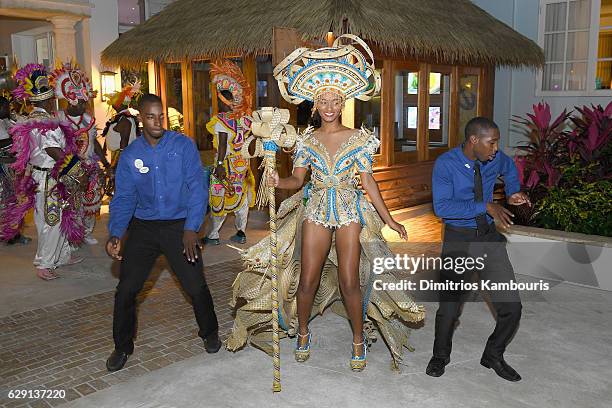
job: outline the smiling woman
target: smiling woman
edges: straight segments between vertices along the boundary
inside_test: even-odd
[[[319,128],[308,127],[298,138],[293,158],[293,171],[289,177],[280,178],[276,171],[272,171],[266,183],[279,189],[302,189],[280,205],[276,234],[282,249],[281,265],[277,266],[270,248],[274,238],[266,238],[245,251],[242,256],[247,268],[235,279],[233,304],[237,306],[233,330],[227,342],[228,350],[239,350],[248,340],[257,347],[268,351],[273,328],[270,298],[274,283],[269,282],[272,273],[278,272],[279,292],[278,318],[281,328],[290,335],[296,335],[295,360],[305,362],[310,356],[313,336],[309,329],[309,320],[331,305],[351,322],[352,336],[350,367],[353,371],[361,371],[366,367],[368,346],[379,332],[389,346],[395,368],[399,367],[410,329],[405,322],[420,322],[424,317],[424,310],[405,294],[371,290],[374,276],[371,266],[373,258],[392,256],[380,230],[385,223],[403,239],[407,239],[406,229],[393,219],[384,203],[372,174],[373,155],[381,144],[371,131],[364,128],[358,130],[341,125],[340,115],[347,99],[358,98],[368,102],[379,90],[380,77],[375,69],[370,48],[358,37],[346,35],[334,41],[333,47],[314,50],[302,48],[292,53],[273,69],[281,92],[286,101],[296,104],[306,101],[314,102],[313,115],[316,111],[322,120]],[[383,273],[377,277],[386,282],[394,280],[391,275]],[[357,183],[358,178],[372,202],[367,201]],[[310,181],[303,185],[308,171],[312,174]],[[343,39],[349,44],[340,45]]]

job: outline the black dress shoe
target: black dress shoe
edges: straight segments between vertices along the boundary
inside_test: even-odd
[[[426,370],[426,374],[433,377],[439,377],[443,375],[445,371],[445,366],[451,362],[449,357],[446,358],[432,357],[428,364]]]
[[[117,371],[122,369],[128,360],[129,354],[118,350],[114,350],[109,357],[106,362],[106,366],[108,371],[112,372]]]
[[[218,331],[216,331],[204,338],[204,346],[207,353],[214,353],[218,352],[222,345],[222,343],[218,335]]]
[[[483,357],[480,362],[483,366],[487,368],[491,368],[495,371],[497,375],[506,380],[514,382],[520,381],[521,377],[511,366],[507,364],[503,358],[498,360],[490,360]]]

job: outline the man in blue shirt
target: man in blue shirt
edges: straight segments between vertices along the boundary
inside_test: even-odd
[[[497,149],[500,137],[497,125],[487,118],[478,117],[470,120],[466,126],[464,144],[441,155],[435,162],[432,179],[433,204],[436,215],[442,218],[445,226],[442,259],[463,260],[470,258],[481,259],[482,268],[457,268],[440,270],[440,282],[445,284],[445,290],[440,290],[440,302],[436,317],[435,337],[432,357],[426,369],[428,375],[438,377],[444,374],[445,367],[450,361],[453,333],[459,317],[462,303],[469,291],[462,287],[464,282],[470,282],[474,269],[478,271],[481,281],[487,280],[493,283],[508,283],[516,279],[505,248],[505,238],[495,229],[495,223],[500,224],[505,228],[512,224],[512,213],[502,206],[493,202],[493,192],[496,179],[500,175],[504,177],[507,200],[511,205],[530,204],[528,197],[520,189],[517,170],[512,159]],[[496,327],[487,342],[481,361],[482,366],[494,369],[499,376],[510,381],[518,381],[522,378],[502,357],[518,326],[522,307],[517,290],[489,290],[496,315]]]
[[[202,258],[197,233],[203,221],[208,199],[208,191],[198,150],[193,142],[183,134],[163,129],[164,111],[160,97],[146,93],[141,99],[139,120],[143,123],[143,135],[128,146],[122,153],[116,172],[116,184],[115,193],[110,204],[109,239],[106,245],[107,254],[121,262],[120,277],[115,296],[113,323],[114,350],[106,363],[108,371],[116,371],[122,369],[134,347],[133,339],[136,326],[136,297],[142,288],[159,254],[165,255],[181,286],[191,299],[199,329],[199,336],[203,338],[206,352],[216,353],[221,346],[218,334],[218,323],[214,310],[213,301],[204,277]],[[121,239],[128,232],[123,255]]]

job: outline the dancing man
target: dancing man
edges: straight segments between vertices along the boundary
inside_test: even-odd
[[[160,97],[152,94],[144,94],[140,100],[139,119],[143,125],[143,135],[126,148],[120,158],[117,169],[116,190],[110,205],[109,231],[111,236],[106,245],[107,252],[112,258],[121,261],[120,276],[115,295],[113,323],[113,335],[115,348],[105,364],[109,372],[122,369],[133,350],[136,325],[136,298],[149,275],[156,260],[161,254],[165,256],[184,290],[191,299],[199,329],[199,335],[204,341],[205,348],[208,353],[216,353],[221,346],[218,334],[218,325],[212,298],[203,273],[203,262],[197,234],[203,221],[207,204],[207,188],[198,150],[193,142],[183,134],[163,129],[164,111]],[[122,238],[127,234],[125,248],[122,254]]]
[[[465,140],[462,146],[454,148],[440,156],[435,163],[432,177],[433,203],[435,214],[443,219],[445,228],[441,259],[463,257],[485,257],[484,269],[479,272],[480,278],[502,283],[506,283],[516,279],[506,251],[505,238],[496,229],[496,222],[505,228],[511,223],[511,212],[493,201],[493,190],[498,175],[504,176],[506,197],[509,204],[518,205],[529,202],[527,195],[521,192],[517,170],[512,159],[497,149],[500,136],[498,127],[492,120],[482,117],[475,117],[468,122],[465,129]],[[426,369],[428,375],[438,377],[444,374],[446,365],[450,362],[453,334],[460,315],[461,306],[468,292],[459,290],[452,290],[452,283],[470,282],[473,269],[460,273],[450,270],[441,270],[440,275],[441,282],[446,282],[451,289],[440,291],[440,302],[436,317],[433,355]],[[504,353],[518,327],[522,308],[518,292],[498,290],[490,293],[496,315],[496,325],[486,344],[481,360],[483,366],[493,369],[501,377],[509,381],[518,381],[522,378],[504,359]]]

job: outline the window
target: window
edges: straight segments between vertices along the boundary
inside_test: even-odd
[[[612,0],[541,0],[539,41],[545,52],[545,66],[539,76],[539,93],[547,95],[588,95],[597,90],[610,89],[612,80]]]
[[[210,64],[206,61],[192,61],[192,73],[193,113],[195,129],[195,139],[201,154],[202,163],[206,166],[211,166],[214,162],[214,155],[212,137],[206,129],[206,125],[213,115],[212,87],[213,87],[210,76]]]
[[[167,113],[168,129],[182,132],[184,131],[183,114],[183,99],[182,86],[181,63],[165,63],[166,77],[166,97]]]
[[[429,148],[448,147],[449,124],[450,108],[450,83],[451,81],[450,68],[446,68],[432,67],[432,71],[429,76],[429,117],[428,129],[429,135]]]
[[[419,73],[416,67],[413,69],[406,69],[398,70],[395,75],[395,119],[393,128],[394,144],[394,150],[397,152],[409,152],[416,151],[418,108],[418,91]]]
[[[273,75],[272,55],[265,55],[256,57],[257,68],[256,66],[257,79],[256,100],[257,103],[255,108],[258,109],[265,107],[279,106],[281,97],[276,80]]]
[[[457,136],[456,140],[461,141],[464,139],[464,130],[467,122],[478,115],[478,101],[479,97],[478,93],[479,83],[479,68],[462,68],[462,73],[460,73],[458,102],[459,106],[459,123],[457,129]]]
[[[601,0],[600,19],[598,34],[597,63],[595,77],[595,89],[612,89],[612,0]]]
[[[52,33],[48,32],[35,37],[36,62],[50,68],[52,66],[53,56]]]
[[[381,104],[381,97],[382,89],[381,92],[368,101],[363,101],[355,99],[351,102],[353,105],[353,121],[352,126],[357,129],[363,126],[370,130],[380,139]],[[382,72],[383,60],[376,60],[375,65],[376,69],[381,77],[382,79]],[[349,102],[347,102],[348,107]]]

